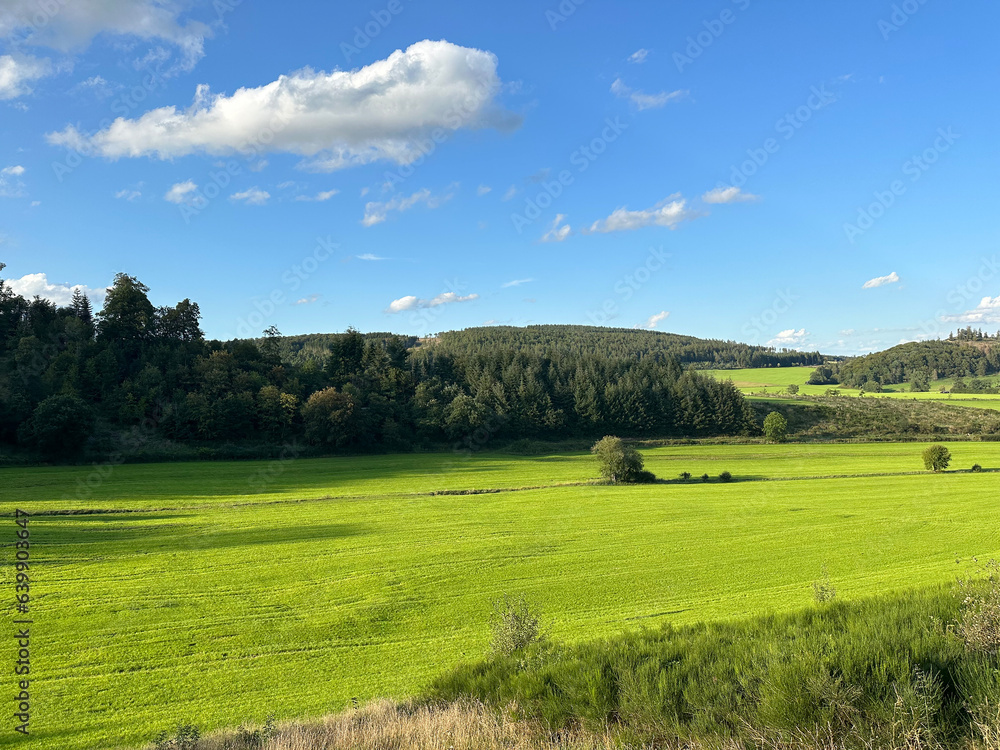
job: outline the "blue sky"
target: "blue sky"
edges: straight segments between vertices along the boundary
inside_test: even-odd
[[[1000,261],[996,187],[1000,8],[983,0],[955,7],[937,0],[900,2],[766,3],[761,0],[690,2],[469,3],[401,0],[349,3],[121,0],[10,0],[0,12],[0,254],[14,289],[63,301],[80,284],[96,297],[119,271],[148,283],[155,304],[198,301],[209,337],[253,336],[272,323],[286,334],[360,329],[422,334],[490,323],[553,323],[643,326],[686,334],[851,354],[938,335],[965,324],[1000,329]]]

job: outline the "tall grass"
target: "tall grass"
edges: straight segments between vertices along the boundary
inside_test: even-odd
[[[573,646],[538,644],[515,656],[498,655],[459,668],[435,681],[429,695],[436,700],[475,699],[500,709],[516,705],[516,718],[536,721],[553,730],[578,727],[598,733],[610,727],[637,742],[715,742],[727,739],[741,742],[794,743],[805,737],[826,737],[830,746],[866,745],[927,747],[958,746],[974,739],[973,725],[1000,697],[1000,663],[995,655],[967,649],[949,626],[960,616],[960,603],[946,588],[940,588],[850,603],[833,602],[791,614],[678,628],[666,627]]]

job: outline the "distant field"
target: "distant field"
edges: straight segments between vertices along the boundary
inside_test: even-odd
[[[807,381],[815,367],[789,367],[785,368],[754,368],[730,370],[705,370],[704,373],[721,380],[731,380],[743,392],[748,395],[779,394],[785,392],[789,385],[799,385],[801,395],[823,395],[833,387],[843,396],[860,396],[860,390],[826,385],[808,385]],[[930,392],[910,393],[908,384],[888,385],[883,393],[875,394],[865,394],[865,398],[900,398],[932,401],[959,406],[1000,410],[1000,394],[941,394],[941,388],[950,389],[955,379],[943,379],[932,382]]]
[[[824,563],[844,599],[945,581],[957,574],[956,558],[1000,556],[994,473],[902,474],[921,470],[922,444],[675,446],[646,451],[647,466],[661,477],[731,471],[736,478],[768,480],[617,487],[563,485],[595,476],[591,457],[584,454],[520,457],[492,453],[468,459],[442,454],[297,460],[283,464],[226,462],[119,466],[84,500],[63,495],[91,472],[88,468],[24,468],[3,470],[4,494],[30,513],[87,508],[114,511],[89,515],[43,515],[32,518],[34,657],[32,748],[68,750],[135,746],[181,721],[208,728],[262,720],[271,710],[284,718],[337,711],[353,698],[412,695],[445,669],[483,654],[490,601],[504,593],[524,593],[541,605],[553,637],[572,642],[663,623],[724,619],[805,606]],[[1000,443],[953,443],[954,467],[1000,468]],[[470,495],[429,495],[434,490],[541,488]],[[248,480],[273,475],[268,491],[251,495]],[[11,592],[12,570],[5,564],[0,583]],[[13,641],[5,638],[2,658],[11,663]]]

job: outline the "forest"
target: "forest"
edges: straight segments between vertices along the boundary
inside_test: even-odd
[[[299,442],[334,451],[405,450],[448,443],[473,450],[497,438],[591,437],[613,432],[628,436],[699,436],[749,434],[757,430],[750,408],[737,388],[684,368],[697,353],[764,355],[739,345],[625,331],[586,329],[577,336],[571,327],[539,327],[535,329],[477,329],[443,335],[431,344],[411,348],[414,340],[387,334],[364,335],[353,330],[323,337],[325,357],[283,358],[284,340],[272,326],[258,340],[206,341],[197,303],[186,299],[171,307],[154,307],[147,286],[133,276],[118,274],[98,312],[82,293],[62,308],[41,298],[25,299],[0,282],[0,443],[56,460],[109,451],[137,429],[163,440],[202,445]]]

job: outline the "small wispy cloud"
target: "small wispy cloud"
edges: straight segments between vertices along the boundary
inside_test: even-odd
[[[702,201],[708,204],[727,204],[745,202],[754,202],[760,200],[760,196],[743,192],[740,187],[731,186],[727,187],[718,187],[703,194]]]
[[[508,201],[514,198],[518,193],[518,189],[515,185],[511,185],[504,194],[502,198],[503,201]]]
[[[649,109],[661,108],[669,102],[681,99],[690,93],[686,90],[678,90],[671,92],[660,92],[656,94],[648,94],[639,90],[633,89],[625,84],[620,77],[611,84],[611,92],[620,98],[629,99],[637,109],[641,111]]]
[[[647,329],[653,330],[657,328],[658,324],[664,320],[670,315],[670,311],[662,311],[649,317],[641,327]]]
[[[872,278],[864,283],[862,288],[865,289],[877,288],[883,286],[900,282],[901,278],[896,272],[893,272],[888,275],[879,277]]]
[[[126,200],[131,202],[139,199],[142,195],[140,190],[134,189],[124,189],[116,192],[115,195],[116,199]]]
[[[516,287],[528,283],[533,282],[537,279],[531,278],[527,278],[525,279],[521,279],[509,281],[502,284],[500,288],[505,288]]]
[[[401,212],[406,211],[419,204],[423,204],[429,209],[436,209],[454,196],[453,185],[445,194],[435,195],[427,188],[418,191],[407,197],[398,196],[386,202],[376,201],[368,202],[365,206],[365,212],[361,223],[367,228],[383,222],[387,219],[390,212]]]
[[[558,213],[550,227],[541,238],[541,242],[562,242],[570,235],[571,231],[570,225],[561,223],[566,219],[566,215]]]
[[[323,296],[320,294],[313,294],[306,297],[296,300],[293,304],[297,306],[304,305],[312,304],[319,300]]]
[[[356,255],[355,258],[366,261],[381,261],[389,259],[387,258],[378,256],[371,253],[366,253],[364,254]]]
[[[594,233],[607,233],[621,231],[630,231],[650,226],[658,226],[673,229],[681,222],[694,219],[703,214],[689,209],[685,199],[678,194],[674,194],[661,201],[650,209],[631,211],[624,207],[617,208],[609,217],[593,223],[587,232]]]
[[[171,186],[164,196],[165,200],[172,203],[179,204],[191,203],[196,199],[196,195],[198,188],[197,184],[192,180],[188,180],[183,182],[177,183]]]
[[[253,205],[257,206],[266,204],[271,196],[267,191],[262,190],[255,186],[245,191],[235,193],[229,197],[231,201],[238,202],[243,202],[247,205]]]
[[[477,196],[482,196],[487,194],[491,192],[492,188],[486,185],[479,185],[477,189]]]
[[[323,202],[328,200],[338,194],[339,190],[334,189],[332,190],[320,192],[313,196],[305,195],[300,195],[295,198],[296,201]]]
[[[628,62],[635,64],[640,64],[644,62],[647,58],[649,54],[649,49],[641,48],[628,57]]]

